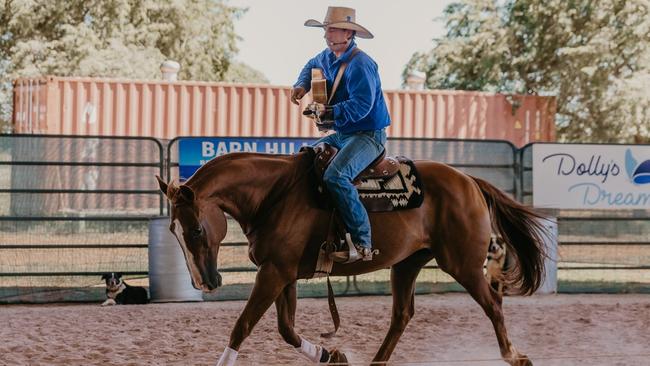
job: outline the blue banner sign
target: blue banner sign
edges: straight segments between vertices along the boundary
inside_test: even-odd
[[[187,180],[198,168],[206,163],[213,158],[222,155],[233,152],[253,152],[275,154],[291,154],[299,151],[300,147],[313,143],[317,139],[309,138],[261,138],[227,137],[220,138],[214,137],[179,138],[179,179],[182,181]]]

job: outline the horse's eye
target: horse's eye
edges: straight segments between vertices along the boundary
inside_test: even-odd
[[[192,229],[191,233],[194,238],[196,238],[200,237],[203,231],[203,228],[200,226],[196,227],[198,228]]]

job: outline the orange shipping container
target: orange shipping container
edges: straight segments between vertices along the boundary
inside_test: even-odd
[[[164,139],[171,139],[178,136],[259,136],[282,137],[317,137],[321,135],[310,121],[300,114],[305,105],[297,107],[289,102],[290,87],[262,85],[181,81],[177,82],[112,79],[47,77],[39,79],[19,79],[14,82],[13,124],[15,133],[154,137]],[[518,147],[531,142],[555,140],[555,97],[507,95],[479,92],[436,90],[422,91],[390,90],[384,92],[392,120],[388,133],[390,137],[500,139],[510,141]]]

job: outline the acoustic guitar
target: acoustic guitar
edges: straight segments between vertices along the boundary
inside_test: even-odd
[[[312,103],[329,104],[331,99],[338,87],[344,72],[347,66],[360,51],[360,48],[354,48],[349,57],[347,62],[341,64],[333,83],[330,98],[328,98],[327,83],[322,69],[318,68],[311,68],[311,74],[312,78],[311,85],[311,89],[313,101]]]
[[[327,89],[327,81],[324,76],[322,69],[318,68],[311,68],[311,88],[312,98],[314,103],[327,104],[328,100]]]
[[[319,131],[324,132],[331,129],[331,124],[323,124],[319,116],[322,111],[323,106],[328,103],[327,86],[327,81],[324,76],[322,69],[318,68],[312,68],[311,73],[312,78],[311,83],[312,102],[308,104],[303,114],[310,116],[313,118]]]

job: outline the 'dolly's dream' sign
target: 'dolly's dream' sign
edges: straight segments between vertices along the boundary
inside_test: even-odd
[[[571,209],[650,209],[650,146],[644,145],[549,144],[534,144],[533,149],[533,202],[536,207]]]

